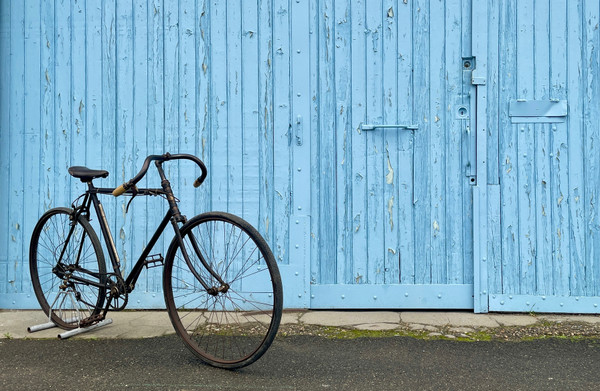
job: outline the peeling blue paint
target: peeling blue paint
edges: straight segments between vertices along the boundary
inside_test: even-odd
[[[209,178],[199,191],[190,186],[194,168],[178,162],[167,170],[187,216],[210,210],[225,210],[242,216],[259,229],[271,246],[283,272],[287,307],[473,308],[477,311],[527,311],[532,302],[548,311],[599,312],[590,305],[600,294],[600,218],[596,200],[600,177],[599,131],[600,99],[600,5],[596,2],[502,0],[488,3],[454,0],[439,3],[427,0],[370,2],[363,0],[261,0],[251,5],[238,1],[222,4],[203,0],[104,2],[0,1],[0,188],[0,308],[36,308],[29,281],[27,259],[29,236],[38,217],[50,207],[68,205],[84,188],[66,174],[70,164],[107,169],[112,175],[98,185],[115,186],[135,174],[146,155],[168,151],[197,154],[209,166]],[[161,220],[164,206],[160,199],[136,200],[126,215],[124,200],[107,198],[104,202],[118,250],[129,258],[142,250],[146,237]],[[153,268],[141,277],[131,302],[142,307],[160,307],[161,273]],[[361,297],[367,291],[378,292],[376,302]],[[143,186],[156,186],[156,178],[148,177]],[[163,253],[168,237],[158,245]],[[465,297],[449,299],[458,292]]]

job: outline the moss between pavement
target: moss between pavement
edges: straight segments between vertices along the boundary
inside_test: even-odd
[[[600,325],[574,322],[563,322],[559,323],[542,320],[532,325],[526,326],[504,326],[489,328],[468,329],[464,328],[440,327],[430,327],[419,329],[403,326],[389,330],[363,330],[355,328],[338,327],[303,324],[288,324],[280,326],[279,333],[280,337],[303,335],[317,336],[332,339],[378,338],[401,337],[408,337],[427,340],[449,340],[470,342],[477,341],[524,341],[551,338],[571,340],[593,340],[600,343]]]

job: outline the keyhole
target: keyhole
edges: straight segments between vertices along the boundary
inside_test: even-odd
[[[458,108],[458,114],[459,118],[466,118],[468,113],[468,111],[466,107],[462,106]]]

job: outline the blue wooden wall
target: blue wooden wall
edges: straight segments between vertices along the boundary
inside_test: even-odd
[[[394,307],[473,308],[472,203],[470,174],[470,152],[469,115],[471,82],[464,83],[463,59],[470,57],[471,11],[470,3],[457,0],[440,3],[425,1],[396,2],[342,1],[320,1],[315,10],[314,78],[315,82],[314,123],[312,146],[312,220],[311,277],[312,307]],[[384,125],[368,131],[368,125]]]
[[[146,155],[169,151],[195,154],[207,162],[210,177],[198,191],[190,185],[198,173],[187,163],[175,163],[167,169],[186,216],[210,210],[224,210],[243,216],[260,230],[271,246],[283,274],[286,308],[473,308],[477,311],[521,311],[598,312],[600,293],[600,225],[596,202],[600,162],[596,143],[600,126],[599,2],[538,1],[400,0],[270,0],[221,2],[198,0],[0,1],[0,308],[37,308],[28,276],[28,244],[36,219],[50,207],[68,205],[84,188],[65,171],[71,164],[107,169],[111,175],[97,185],[115,186],[135,175]],[[138,199],[125,215],[125,199],[106,198],[104,202],[125,270],[130,269],[166,207],[160,199]],[[144,271],[130,304],[135,307],[162,308],[161,269]],[[537,116],[521,115],[546,103],[551,109]],[[157,175],[150,174],[144,185],[157,185]],[[171,237],[165,237],[156,252],[163,252]]]
[[[488,83],[489,98],[487,116],[489,127],[488,160],[496,162],[487,166],[490,189],[489,275],[490,311],[529,311],[599,312],[600,299],[600,217],[597,201],[600,184],[600,152],[598,145],[600,134],[600,30],[600,4],[596,1],[558,1],[498,1],[490,6],[488,17],[489,32]],[[543,117],[533,118],[520,117],[514,109],[520,104],[525,108],[540,104],[565,105],[569,111],[552,110]]]
[[[206,162],[210,175],[199,191],[191,186],[198,172],[190,163],[168,164],[168,175],[181,202],[181,210],[189,217],[204,211],[221,210],[241,215],[259,229],[268,240],[284,274],[304,279],[304,270],[288,271],[290,255],[289,230],[293,178],[290,125],[290,18],[287,1],[219,4],[193,1],[1,1],[1,129],[0,286],[1,307],[36,307],[28,275],[28,245],[35,222],[47,208],[68,205],[85,187],[68,175],[67,168],[73,164],[109,170],[110,178],[96,181],[98,186],[116,186],[135,175],[147,155],[167,152],[195,154]],[[167,208],[162,199],[137,199],[126,216],[124,199],[105,198],[104,202],[125,271],[129,270]],[[161,274],[158,268],[143,273],[131,305],[162,307]],[[158,186],[158,176],[151,172],[143,185]],[[166,237],[155,251],[164,253],[171,237]],[[293,301],[302,297],[302,290],[286,301],[289,305],[301,307]],[[296,82],[306,86],[306,79]]]

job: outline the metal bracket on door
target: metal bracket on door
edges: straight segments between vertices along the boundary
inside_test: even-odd
[[[369,131],[373,130],[377,128],[384,128],[382,129],[391,128],[402,129],[413,130],[418,130],[418,125],[395,124],[391,125],[383,125],[369,124],[365,124],[361,123],[358,128],[362,131]]]

